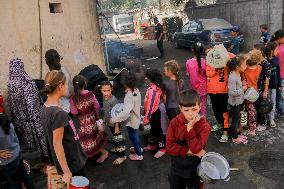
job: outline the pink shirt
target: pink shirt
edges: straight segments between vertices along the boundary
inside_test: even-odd
[[[281,79],[284,78],[284,44],[280,44],[278,48],[278,54],[277,56],[279,61],[280,71],[280,77]]]
[[[202,96],[206,95],[207,93],[207,80],[205,72],[206,72],[206,62],[204,58],[201,59],[201,69],[199,74],[199,69],[197,60],[194,58],[190,59],[186,62],[186,75],[190,78],[189,87],[197,91],[198,91],[199,95]]]

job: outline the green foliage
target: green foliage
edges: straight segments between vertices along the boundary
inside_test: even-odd
[[[140,3],[139,0],[103,0],[101,1],[103,9],[105,10],[117,12],[122,12],[126,10],[129,10],[142,7],[146,7],[145,6],[154,4],[154,3],[159,1],[157,0],[140,0]]]

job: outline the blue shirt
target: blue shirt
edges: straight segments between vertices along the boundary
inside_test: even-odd
[[[0,165],[6,165],[10,163],[16,159],[19,155],[20,151],[20,147],[17,135],[16,134],[14,128],[14,127],[11,123],[10,133],[7,135],[6,135],[1,127],[0,128],[0,150],[7,150],[11,152],[12,152],[12,157],[10,158],[5,159],[0,157]]]
[[[269,33],[267,32],[263,32],[260,39],[260,42],[265,44],[270,41],[271,37]]]
[[[240,53],[239,52],[240,41],[238,37],[234,37],[231,42],[231,45],[233,45],[233,48],[230,52],[236,55]]]

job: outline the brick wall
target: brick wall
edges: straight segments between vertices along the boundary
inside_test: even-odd
[[[193,17],[198,19],[199,18],[222,18],[228,21],[234,25],[240,26],[241,30],[245,36],[244,49],[251,49],[256,42],[258,41],[260,33],[259,29],[259,25],[263,24],[267,24],[270,28],[270,32],[272,33],[281,28],[282,28],[283,18],[283,0],[224,0],[220,0],[218,4],[208,6],[200,7],[195,7]],[[191,10],[187,9],[186,11],[190,19],[192,19]]]

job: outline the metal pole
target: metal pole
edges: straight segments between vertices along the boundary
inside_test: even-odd
[[[102,20],[102,24],[104,36],[105,50],[106,56],[107,68],[107,72],[110,73],[109,59],[108,56],[108,50],[107,46],[106,33],[104,25],[104,19],[108,19],[103,17],[105,16],[103,16]],[[101,9],[103,15],[103,7],[102,0],[100,0],[100,1],[101,7],[100,5]]]

